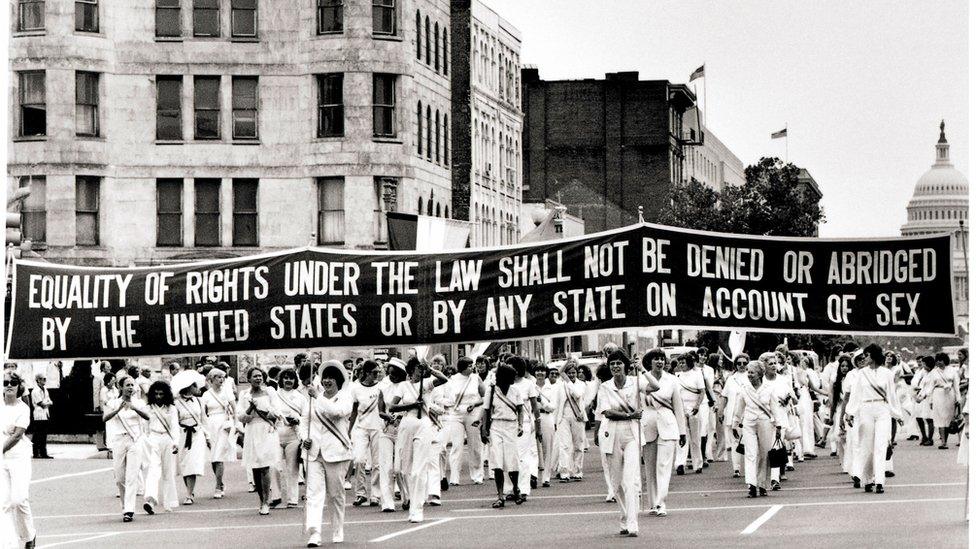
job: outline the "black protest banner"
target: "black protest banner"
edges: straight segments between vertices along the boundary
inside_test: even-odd
[[[752,237],[690,231],[645,224],[581,237],[532,245],[433,253],[365,252],[308,248],[236,259],[140,268],[84,268],[24,261],[15,262],[14,292],[6,352],[10,359],[100,358],[236,352],[342,346],[382,346],[506,340],[630,327],[746,329],[790,333],[828,333],[951,336],[954,332],[950,236],[876,240],[835,240]]]

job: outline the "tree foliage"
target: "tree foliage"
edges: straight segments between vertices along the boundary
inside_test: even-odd
[[[661,224],[694,229],[730,233],[773,236],[813,236],[825,216],[814,193],[805,193],[799,179],[800,169],[791,163],[785,164],[777,158],[762,158],[759,162],[745,169],[746,183],[741,186],[727,186],[720,193],[695,180],[674,189],[670,204],[663,209],[658,219]]]

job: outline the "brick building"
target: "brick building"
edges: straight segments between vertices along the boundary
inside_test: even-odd
[[[11,0],[9,187],[30,184],[32,192],[24,212],[25,235],[47,260],[78,264],[109,265],[150,264],[194,258],[226,257],[309,244],[368,249],[386,247],[385,211],[398,210],[450,217],[450,0],[314,0],[282,3],[263,0],[131,0],[124,2]]]
[[[639,80],[637,72],[608,73],[605,79],[542,81],[537,69],[522,69],[523,141],[523,201],[537,203],[550,198],[565,205],[569,213],[583,218],[588,233],[631,224],[637,220],[638,206],[643,206],[645,219],[651,222],[668,199],[671,187],[682,182],[687,135],[683,127],[683,113],[695,106],[696,98],[686,85],[660,80]]]
[[[516,243],[519,239],[522,190],[522,130],[520,53],[521,35],[514,27],[478,0],[452,0],[452,66],[453,158],[453,208],[455,218],[472,221],[472,245],[485,246]]]

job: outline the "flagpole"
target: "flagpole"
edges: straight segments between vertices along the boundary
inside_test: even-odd
[[[703,126],[707,127],[707,74],[703,73],[702,80],[703,78],[703,90],[702,94],[703,98]],[[702,67],[705,67],[705,63],[703,61]]]
[[[787,122],[784,126],[784,130],[786,133],[785,137],[786,139],[786,163],[789,163],[789,149],[788,145],[789,139],[788,124]]]

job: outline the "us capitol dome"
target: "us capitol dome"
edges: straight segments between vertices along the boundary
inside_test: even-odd
[[[901,228],[901,236],[907,236],[951,233],[953,237],[953,277],[957,326],[968,332],[968,276],[967,266],[968,224],[968,195],[969,185],[966,176],[954,168],[949,155],[950,146],[945,136],[945,122],[940,123],[940,136],[936,146],[936,160],[932,167],[919,178],[915,186],[913,196],[907,205],[907,222]]]

